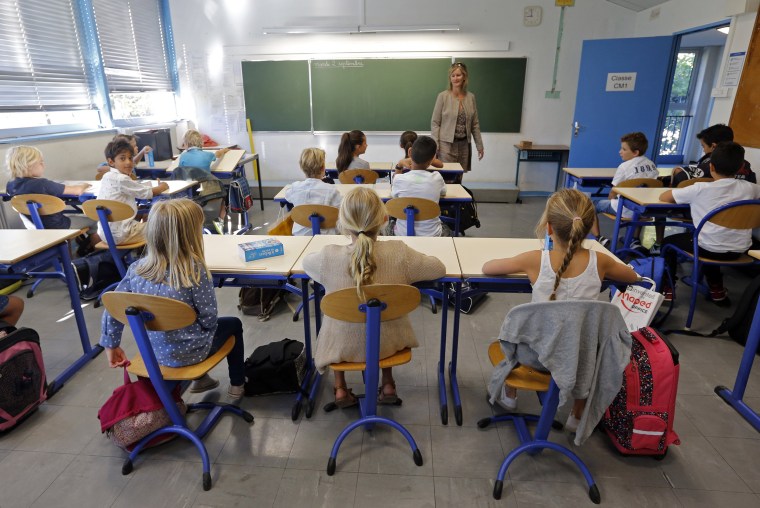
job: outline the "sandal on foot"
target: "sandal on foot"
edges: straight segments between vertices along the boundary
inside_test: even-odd
[[[358,399],[353,393],[351,389],[346,387],[334,387],[334,395],[336,394],[338,389],[342,389],[346,391],[346,395],[344,397],[340,398],[335,397],[335,404],[339,409],[343,409],[347,408],[352,407],[358,404]]]
[[[397,405],[400,399],[397,397],[395,382],[388,382],[390,383],[385,383],[379,388],[378,392],[377,403],[381,405]],[[391,386],[393,389],[393,394],[388,394],[384,393],[385,386]]]

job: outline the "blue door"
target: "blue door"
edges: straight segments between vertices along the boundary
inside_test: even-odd
[[[583,45],[569,162],[569,167],[617,167],[621,161],[618,153],[621,136],[629,132],[642,131],[649,139],[649,148],[646,155],[653,160],[659,143],[661,118],[667,100],[675,49],[675,36],[596,40],[585,40]]]

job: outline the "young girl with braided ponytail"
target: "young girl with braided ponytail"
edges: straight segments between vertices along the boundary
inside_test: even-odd
[[[640,278],[632,268],[599,251],[591,250],[583,246],[583,241],[588,235],[595,221],[595,207],[586,195],[574,189],[563,189],[549,197],[543,214],[536,228],[536,233],[539,238],[551,237],[553,250],[538,250],[526,252],[512,258],[496,259],[486,262],[482,268],[483,274],[494,275],[525,273],[532,284],[532,302],[578,299],[597,300],[600,292],[602,280],[606,279],[627,283],[635,282]],[[508,410],[515,410],[517,403],[515,389],[505,387],[497,403]],[[585,400],[576,400],[566,425],[569,430],[575,431],[585,405]]]
[[[304,259],[304,268],[309,277],[323,285],[327,294],[349,287],[355,287],[360,298],[364,299],[363,286],[370,284],[410,284],[415,282],[439,279],[445,275],[445,266],[437,258],[421,254],[397,240],[377,241],[377,237],[387,222],[386,209],[375,191],[367,188],[356,188],[343,197],[339,211],[338,230],[351,239],[350,245],[328,245],[319,252],[310,254]],[[325,315],[319,334],[314,358],[317,369],[322,373],[334,362],[365,362],[365,324],[340,321]],[[380,341],[380,358],[385,358],[405,348],[418,347],[418,343],[408,316],[383,322]],[[344,373],[336,371],[334,389],[336,405],[341,408],[357,405],[357,399],[347,386]],[[397,401],[396,388],[391,369],[382,369],[382,380],[377,403],[392,404]]]

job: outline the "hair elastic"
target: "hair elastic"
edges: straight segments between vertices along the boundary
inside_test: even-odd
[[[357,236],[362,234],[366,235],[367,234],[366,232],[362,230],[363,231],[358,231]]]
[[[572,220],[574,221],[578,220],[576,221],[582,221],[582,218],[579,216],[574,216]]]

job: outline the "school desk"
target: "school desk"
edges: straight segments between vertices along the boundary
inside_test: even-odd
[[[521,162],[553,162],[557,163],[557,172],[554,190],[546,192],[532,192],[533,195],[549,196],[558,186],[562,167],[569,154],[569,147],[565,145],[533,145],[529,148],[524,148],[516,144],[514,146],[517,152],[517,160],[515,180],[515,186],[519,188],[519,175]],[[520,198],[516,202],[521,203]]]
[[[377,173],[380,178],[386,178],[392,173],[395,166],[395,162],[384,161],[379,162],[369,162],[369,168]],[[324,173],[330,178],[337,179],[339,175],[339,173],[333,161],[329,161]]]
[[[310,319],[308,301],[308,279],[303,279],[300,289],[288,282],[293,266],[313,237],[304,236],[282,236],[274,237],[259,235],[203,235],[206,264],[212,274],[215,286],[251,287],[284,289],[302,297],[304,304],[303,312],[304,338],[307,358],[311,358],[310,345]],[[249,262],[242,261],[238,253],[238,245],[246,242],[262,240],[268,238],[276,238],[283,243],[284,255],[271,257]],[[309,363],[302,389],[307,391],[311,388],[309,382],[314,372],[313,363]],[[302,396],[299,391],[292,413],[293,421],[298,418]],[[311,404],[312,398],[307,408],[307,416],[311,416],[313,408]]]
[[[384,202],[391,199],[391,186],[387,181],[374,184],[335,184],[336,189],[344,196],[349,192],[358,186],[366,187],[374,190]],[[439,198],[439,204],[456,203],[472,202],[473,198],[460,184],[446,184],[446,195]],[[286,192],[290,187],[290,185],[286,185],[272,198],[282,206],[286,206],[290,209],[294,206],[285,199]],[[456,208],[454,234],[458,235],[460,229],[461,211],[459,207]]]
[[[161,180],[168,184],[169,188],[160,194],[161,198],[192,197],[192,190],[199,182],[192,180]],[[64,185],[75,185],[83,183],[87,183],[91,185],[79,196],[62,194],[61,198],[65,200],[70,200],[77,199],[81,202],[92,199],[96,199],[101,185],[101,181],[64,181]],[[156,187],[160,183],[156,180],[147,180],[140,182],[145,184],[150,183],[152,187]]]
[[[756,354],[760,345],[760,300],[755,308],[753,317],[735,381],[734,386],[732,390],[724,386],[716,386],[714,390],[716,394],[732,407],[751,425],[760,433],[760,415],[743,401],[744,396],[749,377]],[[760,259],[760,250],[752,250],[747,253],[755,259]]]
[[[424,254],[436,257],[442,261],[446,268],[446,275],[437,281],[426,281],[443,283],[444,289],[441,310],[441,334],[438,370],[439,394],[441,417],[444,424],[448,422],[448,412],[445,379],[445,363],[448,311],[448,301],[446,288],[448,284],[459,284],[461,280],[461,272],[453,241],[451,237],[404,237],[380,236],[378,241],[402,241],[410,247]],[[343,235],[316,235],[296,262],[292,269],[293,278],[308,278],[303,269],[303,258],[310,253],[318,252],[327,245],[347,245],[351,240]],[[319,384],[319,376],[317,376],[310,393],[309,404],[312,405]],[[315,291],[315,316],[319,316],[319,292]],[[306,350],[311,356],[311,345],[309,344]],[[313,366],[313,358],[308,356],[309,364]],[[320,321],[317,320],[317,335],[319,332]]]
[[[622,249],[627,249],[633,238],[635,226],[648,224],[638,220],[644,217],[659,219],[656,224],[664,226],[672,225],[682,227],[689,227],[689,223],[679,222],[668,222],[664,220],[674,211],[689,211],[689,205],[663,202],[659,200],[659,196],[669,189],[661,188],[628,188],[614,187],[613,189],[618,195],[619,199],[611,245],[612,253],[617,253],[621,250],[617,248],[617,241],[622,222],[622,212],[624,207],[633,211],[633,216],[630,221],[625,221],[625,226],[627,230]]]
[[[606,197],[610,190],[603,187],[609,187],[611,183],[617,168],[571,168],[567,167],[562,169],[565,173],[565,188],[577,188],[580,190],[588,190],[592,192],[592,197]],[[673,167],[669,168],[658,168],[659,178],[664,178],[672,175]],[[591,189],[597,189],[595,192]]]
[[[102,351],[102,347],[98,345],[91,345],[82,311],[78,288],[69,253],[68,240],[76,237],[82,233],[78,230],[1,230],[0,235],[0,279],[24,280],[32,278],[54,278],[63,279],[68,288],[71,306],[78,330],[83,353],[55,379],[49,383],[47,394],[49,400],[64,384],[71,377],[88,362]],[[55,262],[59,263],[63,271],[38,271],[42,266],[46,268]]]
[[[450,183],[461,183],[464,171],[460,163],[456,162],[444,162],[442,168],[436,168],[431,166],[426,170],[431,171],[436,171],[440,173],[445,182]],[[411,170],[409,169],[404,169],[404,174]],[[391,179],[395,177],[395,173],[392,173]]]

